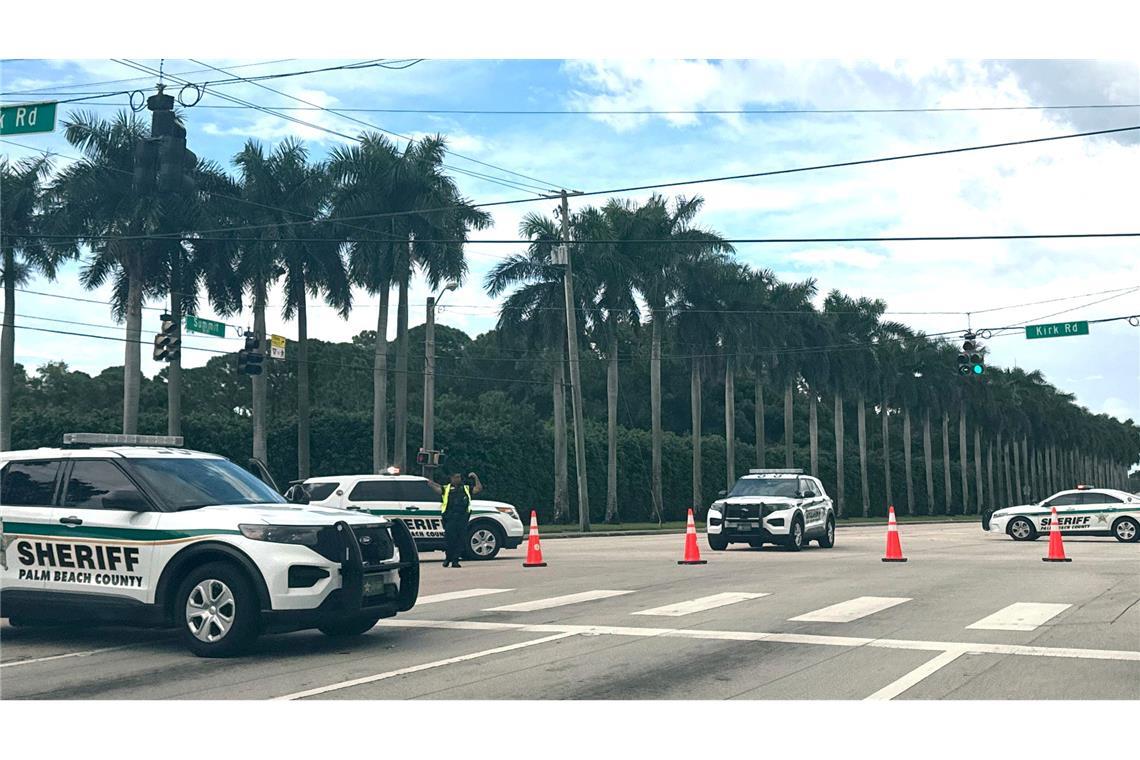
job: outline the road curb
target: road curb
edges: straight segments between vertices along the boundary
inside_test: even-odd
[[[671,529],[623,531],[559,532],[550,532],[543,535],[543,540],[595,537],[639,536],[652,535],[682,535],[686,532],[684,528]],[[974,524],[973,521],[961,520],[932,520],[912,521],[908,520],[898,523],[900,527],[911,525],[953,524]],[[860,527],[871,527],[886,523],[881,521],[870,520],[853,523],[837,523],[837,529]],[[706,533],[703,527],[698,525],[697,533]]]

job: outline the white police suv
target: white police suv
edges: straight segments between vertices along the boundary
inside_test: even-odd
[[[1018,541],[1034,540],[1051,530],[1051,512],[1055,506],[1058,514],[1058,526],[1063,534],[1110,535],[1123,542],[1135,542],[1140,539],[1140,496],[1113,489],[1102,489],[1081,485],[1074,489],[1062,491],[1039,503],[1002,508],[983,515],[982,528],[990,533],[1006,534]]]
[[[328,635],[356,635],[371,629],[378,620],[413,608],[419,592],[419,561],[414,541],[402,523],[375,516],[288,504],[273,488],[222,456],[185,450],[180,437],[67,434],[64,448],[0,452],[0,614],[14,626],[63,621],[177,626],[182,642],[198,656],[226,656],[242,652],[263,631],[317,628]]]
[[[799,469],[752,469],[747,476],[739,478],[730,492],[721,492],[721,497],[710,506],[707,517],[707,539],[712,550],[723,550],[733,543],[748,543],[755,548],[769,542],[781,544],[792,551],[799,551],[809,540],[816,540],[822,548],[832,548],[835,538],[835,523],[834,506],[818,478],[805,474]]]
[[[293,483],[286,493],[286,498],[295,503],[358,510],[384,517],[394,517],[407,526],[420,551],[444,550],[445,546],[440,495],[434,492],[426,478],[400,474],[396,468],[390,468],[383,474],[315,477]],[[475,560],[493,559],[503,549],[516,549],[524,540],[525,530],[515,506],[502,502],[472,499],[464,558]]]

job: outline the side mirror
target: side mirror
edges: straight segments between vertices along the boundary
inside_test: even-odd
[[[149,511],[150,505],[138,492],[132,489],[123,489],[119,490],[112,490],[102,497],[102,508],[122,510],[137,512]]]

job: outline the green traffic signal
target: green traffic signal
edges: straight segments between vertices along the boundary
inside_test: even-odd
[[[973,372],[975,375],[979,375],[983,374],[984,370],[984,366],[981,364],[973,364]]]

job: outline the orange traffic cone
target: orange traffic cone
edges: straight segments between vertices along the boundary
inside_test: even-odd
[[[530,519],[529,536],[526,561],[523,564],[524,567],[544,567],[548,565],[543,561],[539,536],[536,511],[532,510]]]
[[[907,560],[902,553],[895,513],[892,504],[889,508],[886,553],[882,560],[884,562],[906,562]]]
[[[684,558],[677,563],[687,565],[702,564],[707,564],[707,561],[700,558],[695,525],[694,520],[693,511],[690,507],[688,511],[685,543],[684,550]]]
[[[1048,555],[1041,560],[1048,562],[1069,562],[1072,560],[1065,556],[1061,534],[1058,523],[1058,518],[1056,507],[1053,507],[1051,513]]]

